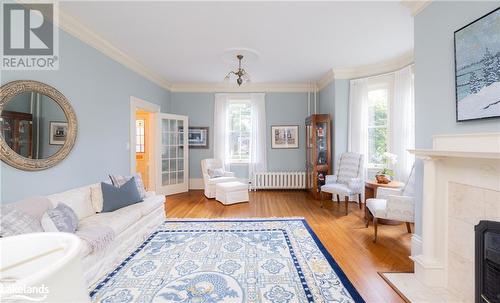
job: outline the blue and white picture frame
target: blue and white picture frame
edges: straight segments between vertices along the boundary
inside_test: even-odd
[[[455,49],[455,68],[456,90],[456,118],[458,122],[472,120],[500,117],[500,7],[495,10],[461,28],[454,33]]]

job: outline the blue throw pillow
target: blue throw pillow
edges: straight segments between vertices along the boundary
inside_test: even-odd
[[[142,201],[141,197],[136,185],[134,176],[120,187],[116,187],[110,184],[105,183],[101,181],[101,185],[103,197],[103,208],[102,212],[111,212],[116,210]]]

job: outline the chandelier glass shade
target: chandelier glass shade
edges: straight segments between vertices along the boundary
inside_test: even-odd
[[[238,85],[239,86],[240,86],[244,83],[249,83],[250,81],[250,77],[248,73],[242,67],[242,60],[244,56],[242,55],[237,55],[236,57],[238,60],[238,69],[235,71],[230,71],[225,77],[224,79],[227,83],[230,79],[232,75],[236,76],[236,81]]]

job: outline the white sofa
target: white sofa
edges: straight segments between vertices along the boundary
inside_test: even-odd
[[[78,218],[77,237],[79,232],[94,231],[96,227],[103,226],[109,227],[114,231],[115,239],[97,251],[93,251],[86,241],[82,241],[83,246],[81,253],[85,279],[90,289],[105,275],[116,267],[138,247],[165,219],[165,196],[157,195],[153,192],[147,192],[144,201],[107,213],[99,213],[102,209],[102,196],[101,185],[98,183],[47,196],[54,207],[60,202],[64,203],[73,209]]]
[[[231,182],[238,181],[236,177],[234,177],[234,173],[230,172],[225,172],[224,176],[215,178],[210,178],[208,171],[210,169],[214,169],[223,168],[222,162],[217,159],[205,159],[201,161],[201,165],[203,177],[204,185],[204,193],[207,198],[216,198],[216,183]]]

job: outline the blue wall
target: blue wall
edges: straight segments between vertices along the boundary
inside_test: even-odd
[[[50,85],[58,89],[70,100],[78,119],[78,133],[75,146],[67,158],[55,167],[40,172],[25,172],[1,163],[1,202],[6,203],[34,195],[44,195],[104,180],[109,173],[124,174],[130,173],[129,152],[126,148],[129,138],[130,95],[161,105],[162,111],[167,111],[170,92],[158,86],[65,32],[60,30],[60,69],[56,71],[1,71],[1,84],[16,80],[36,80]]]
[[[349,85],[349,80],[345,79],[338,79],[333,81],[323,88],[319,93],[319,113],[326,114],[330,114],[332,121],[332,131],[333,135],[332,142],[333,145],[332,156],[335,169],[340,154],[347,151],[348,125],[348,107]]]
[[[487,13],[499,7],[498,1],[485,2],[479,1],[458,2],[434,1],[415,17],[415,44],[415,72],[416,148],[432,148],[432,136],[438,134],[488,132],[500,132],[500,119],[473,121],[457,123],[455,119],[455,91],[454,68],[454,46],[453,39],[454,31],[464,26]],[[421,235],[422,176],[423,177],[422,163],[417,160],[416,171],[416,233]]]
[[[305,170],[305,129],[304,124],[307,113],[307,93],[266,93],[267,139],[267,149],[268,171],[301,171]],[[171,113],[189,116],[189,125],[194,126],[206,126],[210,127],[210,149],[190,149],[190,178],[201,178],[200,160],[213,157],[213,124],[214,106],[215,98],[214,93],[201,93],[173,92],[171,95],[171,101],[169,110]],[[270,134],[272,125],[299,125],[299,149],[271,149],[271,139]],[[231,169],[239,177],[246,178],[248,174],[246,165],[233,165]]]

